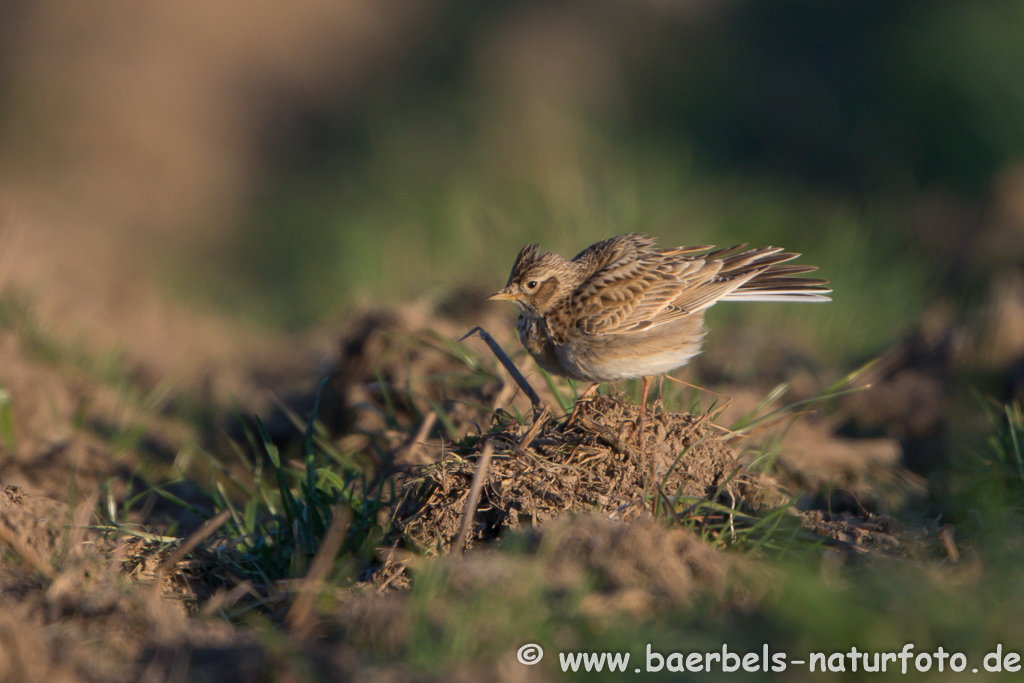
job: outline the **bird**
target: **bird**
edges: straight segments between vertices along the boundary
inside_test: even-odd
[[[715,251],[713,245],[660,249],[655,238],[633,232],[599,241],[568,260],[552,252],[540,252],[538,244],[528,244],[518,253],[506,286],[488,299],[513,302],[519,309],[517,328],[520,341],[541,368],[552,374],[592,383],[579,399],[568,425],[584,400],[591,396],[601,383],[641,377],[644,382],[639,414],[632,433],[638,436],[642,429],[651,379],[687,364],[700,351],[706,331],[704,312],[718,301],[830,302],[828,280],[796,277],[817,270],[816,266],[784,265],[800,256],[775,247],[747,248],[747,243]]]

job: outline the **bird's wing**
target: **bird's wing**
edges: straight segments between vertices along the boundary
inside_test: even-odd
[[[609,238],[596,243],[585,249],[575,256],[572,261],[579,271],[589,276],[602,270],[646,257],[651,257],[662,253],[654,239],[645,235],[632,233]]]
[[[713,247],[680,248],[663,251],[653,248],[653,241],[635,234],[600,242],[573,259],[596,266],[573,292],[572,324],[587,334],[625,334],[643,331],[701,311],[722,299],[756,301],[829,301],[826,280],[792,277],[815,270],[809,266],[781,265],[800,256],[774,247],[763,247],[744,251],[746,244],[703,254],[694,254]]]
[[[685,258],[681,256],[686,250],[675,250],[637,259],[617,261],[595,273],[576,289],[573,296],[575,325],[587,334],[622,334],[642,331],[675,320],[703,309],[734,290],[744,282],[718,281],[718,275],[722,268],[722,261],[703,258]]]

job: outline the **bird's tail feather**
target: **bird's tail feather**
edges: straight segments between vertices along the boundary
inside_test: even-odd
[[[717,277],[733,279],[749,278],[740,286],[721,299],[728,301],[825,302],[832,300],[827,296],[832,290],[826,287],[828,280],[793,276],[816,271],[816,266],[798,265],[781,265],[801,256],[797,253],[785,252],[779,248],[767,247],[740,252],[747,245],[740,245],[709,254],[706,258],[720,258],[724,264]]]

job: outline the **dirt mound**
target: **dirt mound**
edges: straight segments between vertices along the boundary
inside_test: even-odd
[[[444,608],[433,611],[435,618],[444,621],[462,618],[459,602],[501,595],[500,604],[516,604],[517,599],[532,603],[534,594],[569,595],[584,584],[594,588],[580,607],[588,618],[600,619],[629,613],[642,617],[659,607],[686,605],[703,592],[721,592],[727,587],[730,573],[741,568],[742,562],[735,556],[715,550],[690,531],[678,527],[667,528],[646,517],[629,522],[617,522],[597,514],[566,516],[530,534],[526,545],[497,551],[472,551],[461,557],[437,558],[422,566],[421,579],[439,590],[437,599]],[[345,639],[357,645],[385,646],[397,653],[410,636],[410,609],[415,609],[415,595],[405,591],[379,595],[369,592],[348,594],[334,616],[343,627]],[[445,623],[439,623],[437,629],[446,629]]]
[[[630,520],[649,513],[655,493],[669,498],[694,501],[722,496],[735,503],[752,480],[748,476],[734,477],[739,465],[732,449],[704,416],[661,413],[649,419],[636,443],[630,438],[639,409],[615,397],[599,396],[582,404],[572,427],[547,419],[527,444],[529,425],[520,425],[507,414],[500,414],[489,434],[466,445],[454,447],[438,461],[420,469],[404,483],[395,517],[396,528],[403,539],[421,548],[449,549],[460,527],[475,472],[486,442],[495,449],[468,542],[490,541],[506,529],[543,525],[565,514],[599,511],[613,519]]]
[[[505,383],[496,373],[483,371],[477,358],[469,356],[454,341],[466,332],[465,325],[434,316],[424,307],[414,305],[386,310],[370,310],[354,315],[340,341],[339,358],[332,372],[332,387],[342,399],[342,414],[337,417],[338,426],[348,430],[379,431],[395,426],[415,425],[432,410],[442,410],[455,438],[474,422],[479,423],[500,395],[509,396],[503,390]]]
[[[677,527],[666,528],[647,517],[623,525],[595,515],[571,519],[550,527],[544,537],[555,540],[551,563],[565,571],[577,567],[595,574],[600,591],[622,600],[628,592],[635,601],[637,589],[644,592],[642,602],[653,608],[656,603],[677,605],[689,602],[699,590],[711,587],[721,587],[730,563],[727,557],[700,540],[694,533]]]
[[[72,514],[66,504],[28,493],[16,485],[0,489],[0,681],[98,681],[173,680],[143,675],[144,671],[166,672],[181,652],[215,651],[228,658],[232,651],[251,644],[251,638],[226,623],[187,619],[181,600],[166,600],[167,593],[128,579],[122,571],[125,547],[116,547],[85,526],[96,500],[86,501]],[[236,668],[261,655],[260,651],[233,658]],[[256,673],[241,680],[256,680]]]

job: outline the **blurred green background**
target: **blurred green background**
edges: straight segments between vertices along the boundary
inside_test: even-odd
[[[1010,1],[858,1],[626,0],[542,2],[440,1],[294,3],[286,12],[274,3],[82,3],[57,11],[47,2],[18,0],[0,8],[0,138],[5,202],[49,231],[48,245],[72,245],[72,257],[102,262],[105,277],[116,277],[126,263],[194,302],[292,331],[338,321],[355,301],[442,297],[467,284],[483,293],[502,285],[517,249],[531,240],[568,257],[597,239],[628,231],[647,231],[667,245],[749,242],[799,250],[835,284],[835,303],[826,310],[781,306],[712,312],[723,320],[754,317],[791,328],[841,361],[873,354],[906,333],[936,301],[960,311],[986,300],[994,274],[1019,267],[1024,249],[1024,4]]]

